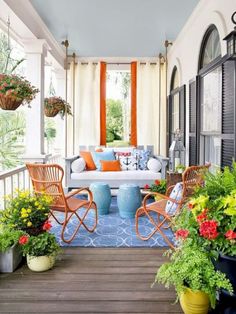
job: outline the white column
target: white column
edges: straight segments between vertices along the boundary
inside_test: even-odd
[[[41,160],[45,154],[44,145],[44,68],[46,53],[47,53],[45,40],[39,39],[34,40],[28,40],[24,42],[24,47],[26,55],[27,65],[26,73],[26,77],[31,83],[33,85],[39,89],[39,92],[36,97],[31,103],[31,109],[27,110],[26,129],[26,159],[35,160],[38,158]]]

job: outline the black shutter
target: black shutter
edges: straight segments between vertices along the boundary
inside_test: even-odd
[[[197,109],[196,88],[196,81],[191,81],[189,84],[189,165],[196,165],[197,163]]]
[[[167,129],[167,139],[168,147],[168,151],[169,153],[169,148],[171,144],[172,140],[172,95],[169,95],[167,100],[168,102],[168,115],[167,124],[168,122]]]
[[[226,61],[222,66],[222,138],[221,161],[221,167],[227,166],[231,166],[233,158],[234,160],[236,155],[235,152],[235,117],[236,95],[236,61]]]
[[[183,136],[183,142],[185,146],[185,133],[186,135],[185,128],[185,122],[186,104],[186,87],[184,84],[179,90],[179,127]]]

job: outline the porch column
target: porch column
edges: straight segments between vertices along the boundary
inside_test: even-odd
[[[44,97],[44,69],[46,53],[47,53],[45,40],[41,39],[25,40],[24,43],[24,48],[26,56],[27,64],[26,73],[26,77],[33,85],[39,89],[39,92],[34,100],[30,103],[31,109],[27,110],[26,125],[26,148],[25,159],[33,161],[45,161],[44,138],[44,103],[43,105]]]

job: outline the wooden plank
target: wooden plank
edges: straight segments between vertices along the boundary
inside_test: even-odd
[[[1,302],[0,305],[1,311],[11,313],[25,313],[29,312],[36,313],[58,313],[59,308],[61,312],[70,313],[79,313],[84,312],[89,313],[122,313],[124,314],[128,312],[135,313],[145,312],[150,314],[153,313],[157,314],[159,310],[159,312],[171,313],[176,312],[180,309],[178,304],[170,304],[169,302],[147,301],[137,301],[131,302],[123,301],[91,301],[87,302],[83,301],[76,302],[72,301],[66,302],[64,301],[48,302],[42,301],[44,302],[29,302],[25,303],[19,302]]]

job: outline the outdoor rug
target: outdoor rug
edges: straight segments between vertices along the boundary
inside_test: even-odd
[[[61,246],[97,247],[163,247],[167,245],[161,235],[157,233],[150,239],[146,241],[143,241],[138,238],[135,231],[135,218],[122,218],[120,217],[117,205],[116,197],[112,197],[110,211],[108,215],[102,215],[98,217],[98,222],[97,227],[93,233],[89,233],[82,225],[73,241],[69,244],[67,244],[62,241],[60,236],[62,227],[56,223],[54,219],[51,219],[52,226],[51,233],[55,234],[57,240]],[[139,227],[140,231],[143,235],[148,234],[153,230],[153,226],[146,217],[141,217],[139,221]],[[68,225],[66,232],[68,236],[73,233],[73,225],[78,223],[77,217],[73,217]],[[94,223],[94,214],[92,210],[86,219],[86,224],[92,226]],[[165,230],[165,233],[171,241],[173,238],[173,233],[169,230]],[[57,216],[60,217],[61,213],[58,213]],[[156,218],[153,213],[154,220]]]

